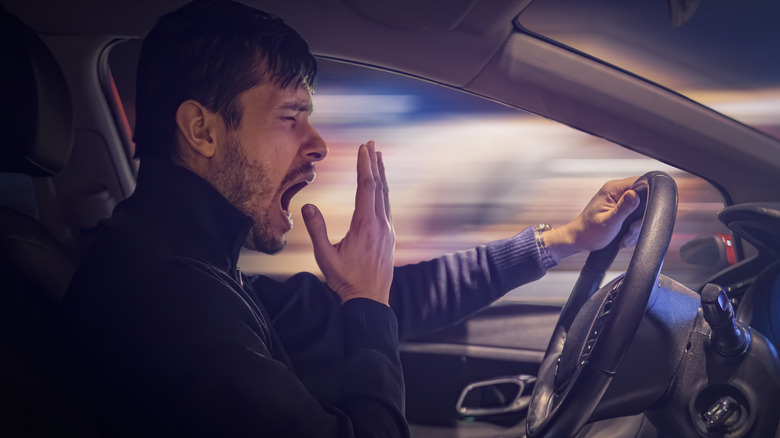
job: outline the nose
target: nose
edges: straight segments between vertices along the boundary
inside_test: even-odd
[[[305,157],[312,162],[320,161],[326,157],[329,151],[328,146],[313,126],[307,123],[309,132],[302,146],[302,152]]]

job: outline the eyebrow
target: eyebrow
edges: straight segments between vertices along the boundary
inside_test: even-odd
[[[294,100],[283,102],[273,109],[282,110],[303,111],[307,112],[311,115],[313,111],[313,103],[311,99],[307,101],[301,100]]]

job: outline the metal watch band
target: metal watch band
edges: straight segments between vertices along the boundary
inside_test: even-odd
[[[551,230],[553,227],[547,224],[539,224],[534,229],[535,240],[541,266],[545,270],[549,269],[557,265],[557,264],[552,256],[550,251],[543,239],[542,234],[545,231]]]

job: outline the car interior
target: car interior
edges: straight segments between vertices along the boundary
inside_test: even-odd
[[[365,140],[358,135],[387,135],[387,157],[397,156],[399,170],[390,176],[399,229],[398,262],[412,262],[515,233],[544,219],[540,214],[575,215],[598,186],[576,186],[617,176],[643,175],[635,185],[643,195],[644,226],[636,249],[620,250],[616,245],[568,260],[536,285],[528,285],[454,326],[404,343],[401,348],[407,395],[407,417],[412,437],[780,437],[780,205],[780,117],[751,126],[602,57],[537,32],[556,34],[555,20],[533,20],[562,6],[587,8],[572,1],[516,0],[246,0],[248,4],[281,16],[308,40],[321,69],[313,120],[332,150],[306,199],[332,199],[332,221],[346,223],[349,216],[351,147]],[[61,336],[57,311],[71,278],[100,221],[133,192],[137,167],[132,142],[134,71],[141,39],[159,16],[187,1],[1,0],[3,141],[0,151],[0,268],[1,296],[2,430],[25,436],[105,436],[107,430],[129,436],[147,435],[118,402],[87,373]],[[242,255],[242,270],[283,277],[303,269],[317,273],[303,226],[292,233],[286,256]],[[697,1],[639,1],[672,16],[665,26],[683,28],[714,9]],[[572,147],[534,145],[555,128],[577,133]],[[356,108],[363,98],[382,108],[370,122],[368,112]],[[780,81],[778,61],[764,60],[766,74]],[[535,169],[554,159],[552,175],[533,178]],[[482,129],[468,134],[455,128],[469,122]],[[476,146],[462,146],[454,137],[474,137]],[[619,13],[619,2],[594,1]],[[533,187],[533,195],[511,188],[523,184]],[[760,35],[771,44],[780,38],[768,32]],[[776,97],[780,84],[762,85]],[[476,168],[492,149],[492,163]],[[439,204],[420,196],[429,191]]]

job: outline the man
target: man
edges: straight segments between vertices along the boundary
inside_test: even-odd
[[[599,249],[612,240],[638,201],[628,179],[606,184],[577,219],[562,227],[537,233],[532,227],[511,238],[411,266],[393,268],[395,239],[382,158],[372,141],[358,148],[355,210],[347,235],[338,243],[330,244],[322,215],[313,204],[301,210],[325,281],[304,272],[283,282],[239,273],[236,264],[241,246],[271,254],[282,250],[291,224],[290,199],[314,179],[314,163],[325,158],[329,149],[308,121],[316,64],[301,36],[277,18],[234,2],[198,0],[162,18],[144,41],[138,75],[136,142],[141,164],[136,192],[103,224],[66,297],[66,320],[74,344],[104,384],[152,435],[331,437],[409,435],[403,415],[403,378],[398,355],[398,339],[450,325],[521,284],[539,278],[560,259],[578,251]]]

